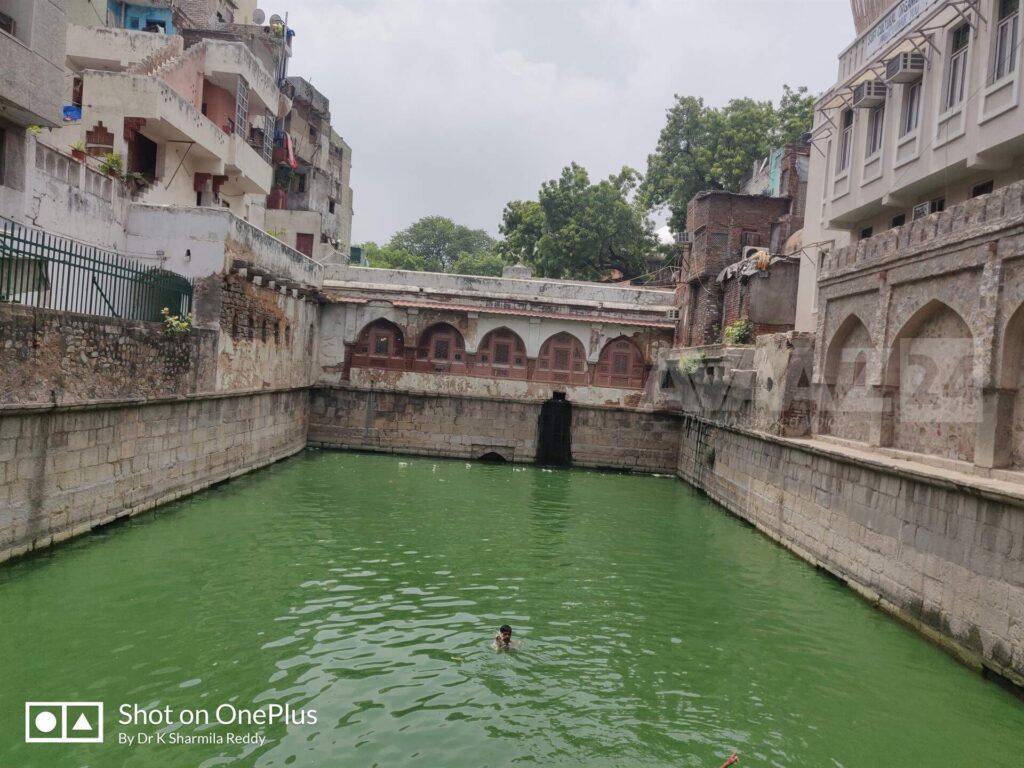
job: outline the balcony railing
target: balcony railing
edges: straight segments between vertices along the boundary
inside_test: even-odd
[[[41,308],[134,320],[160,321],[162,309],[167,308],[171,314],[183,316],[192,311],[193,283],[181,275],[131,260],[122,256],[39,230],[27,228],[7,219],[0,219],[0,301]]]

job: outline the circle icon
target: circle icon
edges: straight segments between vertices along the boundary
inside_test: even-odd
[[[49,733],[53,731],[58,723],[56,717],[51,711],[42,711],[37,714],[34,721],[36,729],[43,733]]]

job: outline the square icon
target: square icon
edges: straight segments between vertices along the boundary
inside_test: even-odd
[[[25,702],[25,742],[30,743],[94,743],[103,741],[103,702]]]

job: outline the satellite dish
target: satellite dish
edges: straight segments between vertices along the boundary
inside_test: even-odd
[[[254,9],[252,16],[252,20],[255,25],[262,25],[266,18],[265,13],[262,9]]]

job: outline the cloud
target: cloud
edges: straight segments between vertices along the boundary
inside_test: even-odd
[[[777,99],[783,83],[806,84],[818,92],[832,84],[837,53],[854,37],[848,3],[703,0],[361,0],[338,3],[316,0],[293,5],[288,24],[297,31],[290,74],[304,76],[330,98],[334,126],[353,147],[354,240],[383,240],[423,215],[438,214],[496,233],[503,206],[508,200],[535,196],[542,182],[555,176],[573,159],[601,178],[629,164],[643,171],[675,93],[696,94],[718,105],[738,95]]]

